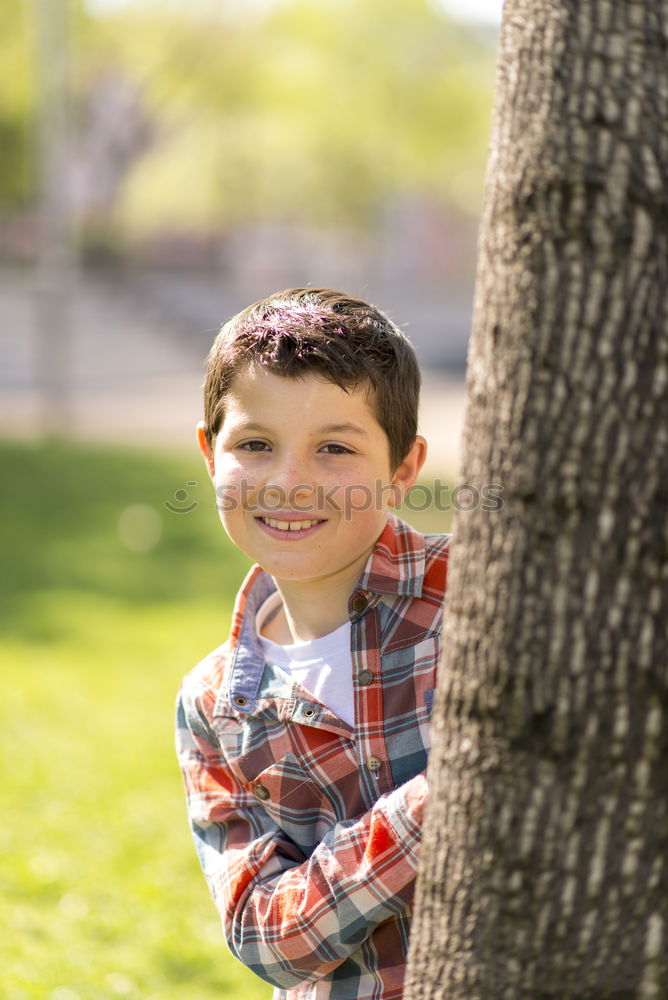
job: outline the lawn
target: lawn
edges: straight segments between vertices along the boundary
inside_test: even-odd
[[[5,571],[0,578],[0,620],[4,636],[0,662],[3,822],[0,828],[1,962],[4,1000],[237,1000],[269,1000],[271,988],[246,971],[228,952],[192,847],[173,749],[172,720],[175,693],[183,673],[226,636],[234,594],[248,562],[229,545],[218,522],[211,490],[197,457],[52,443],[38,445],[0,443],[3,474],[0,527]],[[421,514],[419,526],[433,530],[447,525],[444,515]]]

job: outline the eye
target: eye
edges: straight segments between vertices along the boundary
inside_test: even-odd
[[[338,455],[349,454],[353,454],[352,450],[342,445],[334,443],[330,443],[323,446],[321,450],[322,451],[328,454]]]
[[[262,452],[269,449],[269,445],[264,441],[260,439],[253,439],[240,443],[237,447],[241,450],[252,452]]]

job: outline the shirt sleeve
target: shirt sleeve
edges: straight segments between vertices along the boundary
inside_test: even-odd
[[[228,947],[245,966],[272,985],[285,989],[326,976],[358,948],[380,924],[406,909],[413,897],[427,784],[424,772],[383,796],[363,815],[334,825],[308,857],[290,840],[247,789],[232,776],[213,734],[199,712],[186,709],[182,693],[177,706],[177,751],[186,789],[190,822],[200,862],[222,920]]]

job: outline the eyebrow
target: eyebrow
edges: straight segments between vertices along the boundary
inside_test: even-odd
[[[319,427],[314,430],[315,434],[320,435],[324,434],[355,433],[366,436],[368,435],[367,430],[363,427],[354,423],[348,423],[332,424]],[[245,432],[249,431],[263,433],[270,433],[271,428],[255,422],[242,422],[234,427],[235,432],[241,431]]]
[[[334,424],[328,425],[318,428],[318,433],[333,434],[354,432],[366,436],[368,433],[364,427],[353,423],[343,423],[341,424]]]
[[[245,422],[243,421],[233,426],[234,432],[243,431],[254,431],[264,433],[268,433],[269,428],[261,424],[253,422]]]

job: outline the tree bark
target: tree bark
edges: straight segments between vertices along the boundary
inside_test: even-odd
[[[503,484],[503,510],[460,513],[455,523],[450,587],[428,776],[430,789],[405,997],[410,1000],[664,1000],[668,995],[668,85],[668,0],[505,0],[469,365],[462,482]]]

